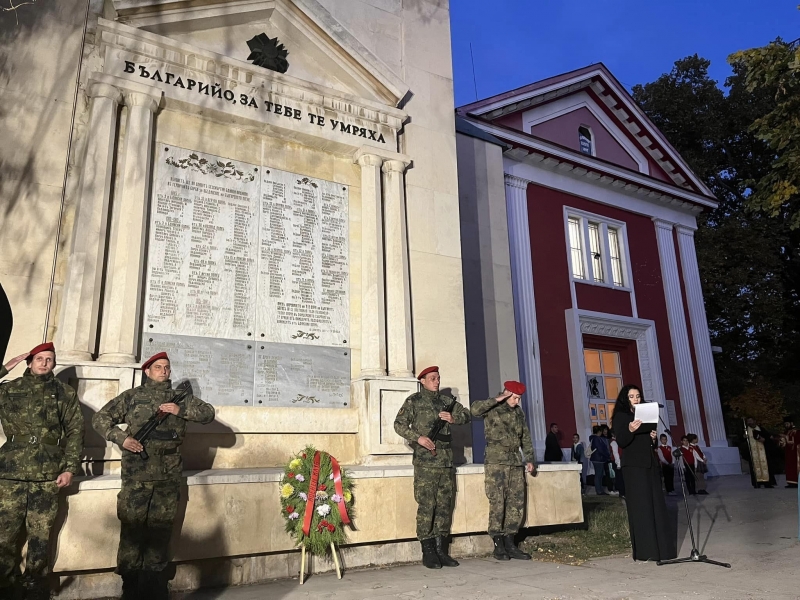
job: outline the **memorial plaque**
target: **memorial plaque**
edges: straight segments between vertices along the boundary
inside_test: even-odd
[[[264,167],[262,171],[259,252],[257,326],[265,341],[308,344],[324,346],[346,346],[349,335],[348,189],[343,185]]]
[[[195,395],[214,406],[250,406],[253,401],[253,376],[255,347],[247,341],[204,338],[188,336],[161,334],[152,334],[143,341],[142,356],[149,356],[162,351],[167,352],[170,358],[174,383],[187,378],[192,382]]]
[[[350,366],[349,349],[349,258],[348,187],[341,184],[174,147],[161,147],[153,186],[143,326],[143,357],[165,350],[170,356],[176,376],[197,382],[199,396],[214,405],[344,407],[349,403]]]
[[[160,147],[151,210],[144,323],[146,332],[188,335],[227,339],[250,339],[255,331],[256,275],[256,257],[260,179],[257,167],[174,147]]]
[[[266,343],[256,345],[254,398],[256,406],[309,407],[340,408],[348,406],[350,391],[350,349],[294,344]]]

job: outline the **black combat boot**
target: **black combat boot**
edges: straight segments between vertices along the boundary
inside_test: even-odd
[[[435,539],[435,550],[441,566],[446,567],[456,567],[460,565],[456,560],[449,556],[447,552],[448,542],[441,536],[437,536]]]
[[[511,560],[507,553],[505,547],[503,536],[499,535],[491,536],[494,544],[494,550],[493,554],[494,558],[500,561],[506,561]]]
[[[44,577],[27,580],[25,583],[24,588],[25,593],[24,598],[27,600],[50,600],[51,594],[48,578]]]
[[[509,558],[513,559],[526,560],[531,560],[531,555],[524,552],[519,549],[514,542],[514,534],[509,534],[504,537],[505,549]]]
[[[140,571],[131,571],[126,573],[121,574],[122,584],[122,593],[121,600],[138,600],[139,596]]]
[[[434,538],[423,540],[421,542],[423,557],[422,561],[424,567],[431,569],[439,569],[443,567],[437,555]]]

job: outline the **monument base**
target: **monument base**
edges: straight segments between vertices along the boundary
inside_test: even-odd
[[[223,585],[249,584],[298,575],[300,555],[291,538],[285,532],[279,497],[282,468],[264,469],[228,469],[188,472],[173,536],[173,552],[176,569],[172,587],[183,590]],[[57,597],[65,599],[90,599],[118,595],[120,582],[113,573],[120,526],[116,514],[116,499],[121,483],[118,475],[104,475],[80,480],[65,495],[63,524],[58,531],[54,570],[64,586]],[[416,505],[413,494],[413,469],[409,466],[359,466],[347,468],[355,482],[356,530],[349,532],[349,545],[341,549],[345,568],[386,565],[420,560],[419,545],[415,538]],[[577,464],[541,465],[537,477],[527,477],[528,493],[525,527],[583,522],[583,514]],[[466,556],[488,552],[491,542],[485,532],[488,516],[488,503],[484,490],[483,465],[464,465],[457,468],[457,493],[452,528],[455,555]],[[333,564],[315,556],[310,569],[317,573],[334,569]]]

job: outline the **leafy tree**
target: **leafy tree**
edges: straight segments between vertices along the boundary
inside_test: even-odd
[[[753,93],[767,93],[773,97],[773,107],[753,121],[752,131],[767,143],[774,154],[772,165],[759,179],[749,200],[753,207],[775,216],[786,214],[793,229],[800,227],[800,48],[797,42],[786,43],[778,39],[764,47],[737,52],[728,57],[731,64],[744,70],[746,91]]]
[[[651,83],[635,86],[632,91],[634,99],[717,197],[720,207],[699,217],[696,245],[712,342],[723,348],[723,353],[715,357],[720,392],[728,418],[732,416],[730,402],[735,397],[753,397],[749,394],[741,395],[760,378],[770,381],[789,409],[794,400],[800,409],[800,375],[796,366],[800,356],[798,325],[800,278],[796,249],[800,243],[798,231],[792,229],[788,212],[768,212],[752,200],[757,194],[762,181],[773,170],[776,153],[752,125],[776,108],[774,89],[749,87],[747,65],[739,60],[732,63],[733,73],[725,82],[725,91],[708,74],[709,61],[695,55],[676,61],[672,70]]]

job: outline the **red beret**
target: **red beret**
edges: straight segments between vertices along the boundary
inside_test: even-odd
[[[439,367],[437,366],[431,366],[424,369],[417,375],[417,379],[420,380],[428,374],[439,371]]]
[[[160,352],[147,359],[142,365],[140,369],[145,370],[151,366],[155,361],[163,359],[170,360],[166,352]]]
[[[511,380],[504,382],[504,386],[506,390],[512,393],[517,395],[521,395],[525,393],[527,387],[523,383],[516,381]]]
[[[27,356],[26,361],[29,365],[35,355],[41,352],[49,351],[55,353],[55,348],[53,342],[48,342],[36,346],[30,350],[28,357]]]

